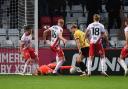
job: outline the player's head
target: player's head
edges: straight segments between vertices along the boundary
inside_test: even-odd
[[[100,15],[98,14],[94,14],[93,17],[93,21],[100,21]]]
[[[74,33],[78,28],[76,24],[73,24],[71,27],[71,32]]]
[[[41,75],[41,71],[37,70],[37,75]]]
[[[63,19],[59,19],[58,21],[58,25],[62,27],[64,26],[64,20]]]
[[[24,31],[26,35],[30,35],[32,31],[32,27],[29,25],[25,26],[24,27]]]
[[[125,21],[125,26],[128,26],[128,18],[126,18]]]

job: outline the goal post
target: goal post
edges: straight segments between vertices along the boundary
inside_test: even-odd
[[[33,36],[32,34],[33,40],[33,48],[34,46],[36,51],[38,54],[38,0],[0,0],[0,74],[17,74],[23,70],[24,60],[21,58],[19,50],[19,43],[20,39],[23,34],[24,30],[23,29],[24,25],[31,25],[33,28]],[[30,64],[27,69],[27,73],[30,73],[32,69]]]
[[[34,34],[35,38],[35,50],[38,54],[38,0],[35,0],[34,3],[34,30],[35,36]],[[36,45],[36,43],[37,43],[37,44]]]

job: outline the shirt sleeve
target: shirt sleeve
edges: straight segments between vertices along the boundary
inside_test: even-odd
[[[21,36],[21,41],[24,41],[24,38],[25,34],[23,34],[22,38]]]
[[[53,26],[49,28],[50,32],[52,30],[54,26]]]
[[[102,28],[102,32],[106,32],[103,24],[101,27]]]
[[[79,33],[75,33],[74,35],[74,39],[79,39]]]
[[[91,25],[89,24],[87,28],[87,30],[91,29]]]

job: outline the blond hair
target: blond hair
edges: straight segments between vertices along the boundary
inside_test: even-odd
[[[94,14],[93,19],[95,21],[100,21],[100,15],[96,14]]]

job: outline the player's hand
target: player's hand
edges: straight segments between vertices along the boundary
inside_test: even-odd
[[[124,47],[128,52],[128,45],[125,45]]]
[[[82,52],[80,48],[79,50],[79,54],[82,54]]]
[[[110,46],[108,41],[106,44],[106,48],[109,48]]]
[[[64,46],[66,45],[67,40],[65,40],[67,39],[63,40]]]
[[[47,29],[51,26],[46,25],[42,28]]]

